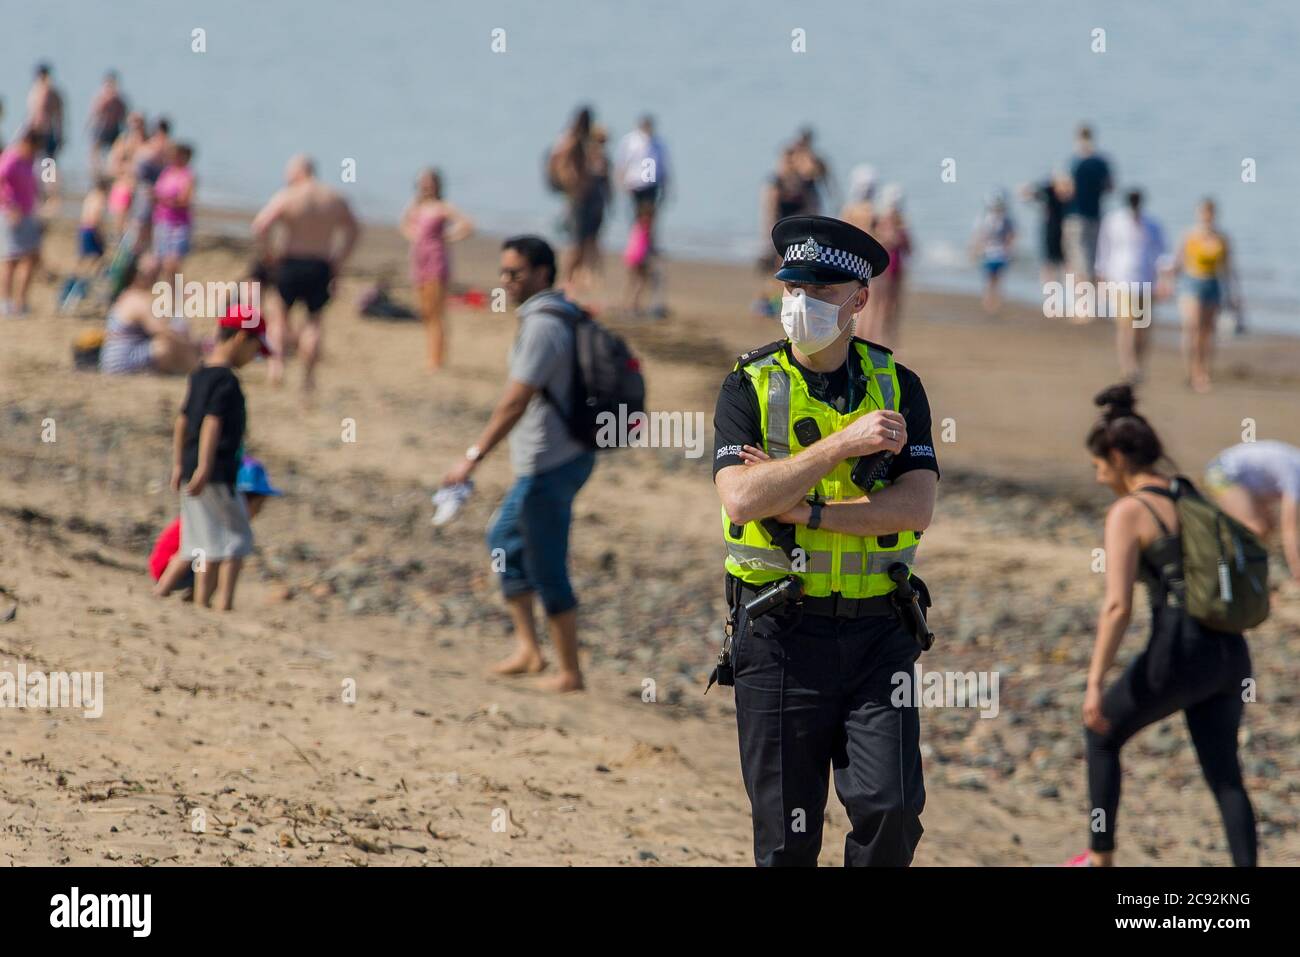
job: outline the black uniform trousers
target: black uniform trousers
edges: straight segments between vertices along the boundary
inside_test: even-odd
[[[920,647],[894,615],[848,619],[804,614],[798,609],[760,617],[733,649],[735,694],[742,774],[752,809],[755,857],[757,866],[815,866],[821,846],[830,772],[834,768],[836,792],[852,824],[845,843],[845,866],[907,866],[923,833],[920,817],[925,799],[919,742],[919,716],[915,706],[899,707],[890,701],[899,685],[896,674],[911,676]]]

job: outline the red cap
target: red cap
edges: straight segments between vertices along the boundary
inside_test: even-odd
[[[226,315],[219,320],[220,327],[243,330],[256,337],[259,343],[261,355],[270,357],[271,351],[266,340],[266,325],[258,309],[250,307],[245,315],[245,307],[236,304],[231,305]]]

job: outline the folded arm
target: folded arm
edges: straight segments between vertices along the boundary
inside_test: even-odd
[[[869,495],[853,499],[827,503],[823,507],[820,527],[831,531],[858,536],[876,536],[894,534],[905,530],[924,531],[931,522],[937,494],[938,474],[925,469],[915,469],[900,476],[890,485]],[[780,516],[782,521],[806,525],[811,515],[811,506],[801,501],[790,511]]]
[[[782,521],[789,521],[785,514],[798,507],[810,490],[842,461],[880,451],[898,454],[907,440],[906,420],[900,413],[890,410],[878,410],[852,422],[843,429],[788,457],[773,459],[757,447],[746,445],[741,456],[745,464],[722,468],[715,474],[715,483],[729,518],[738,525],[779,515]]]
[[[720,469],[714,478],[724,508],[732,522],[740,525],[783,513],[795,507],[821,479],[852,453],[844,451],[837,434],[826,438],[794,456],[769,460],[750,465],[735,465]]]

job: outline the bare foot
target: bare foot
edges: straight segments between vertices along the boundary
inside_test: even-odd
[[[574,693],[584,690],[585,686],[580,673],[564,672],[539,682],[537,686],[542,690],[559,694]]]
[[[514,654],[492,666],[490,670],[491,674],[506,676],[511,676],[542,673],[547,665],[544,659],[537,653],[520,649]]]

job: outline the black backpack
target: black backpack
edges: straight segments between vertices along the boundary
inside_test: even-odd
[[[646,413],[646,388],[639,361],[623,338],[599,323],[585,309],[548,312],[568,323],[574,337],[574,371],[571,406],[566,409],[546,390],[543,394],[564,418],[572,437],[592,450],[603,447],[596,439],[609,414],[615,422],[625,421],[635,413]]]

